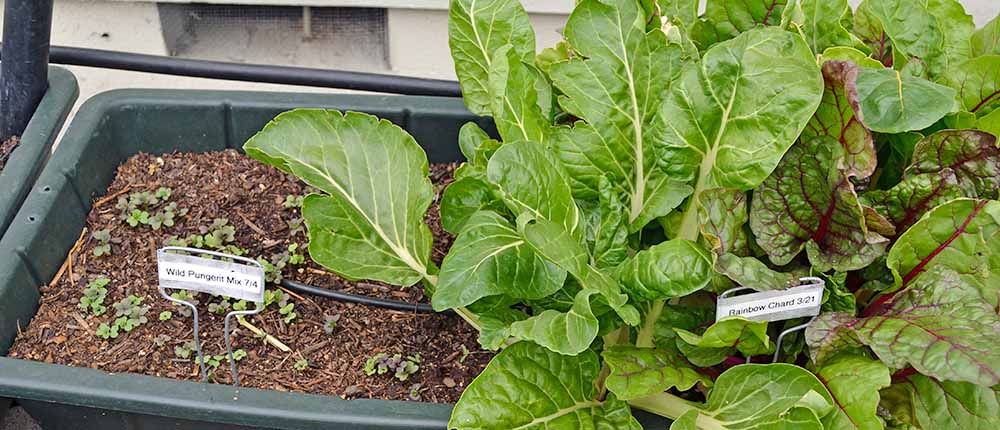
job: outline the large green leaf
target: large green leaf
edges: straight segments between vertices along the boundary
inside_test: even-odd
[[[566,272],[537,255],[525,242],[509,221],[492,211],[483,211],[475,214],[466,222],[466,227],[457,237],[450,252],[443,261],[438,285],[432,300],[435,309],[440,310],[468,305],[483,297],[502,294],[515,298],[528,299],[542,298],[561,288],[566,276]]]
[[[864,68],[859,70],[856,85],[861,114],[859,118],[863,124],[873,131],[881,133],[900,133],[913,130],[921,130],[930,126],[948,114],[957,111],[955,90],[949,87],[937,84],[921,78],[908,75],[892,69],[870,69]]]
[[[1000,55],[989,55],[972,59],[956,65],[947,75],[942,78],[942,83],[956,89],[964,110],[973,113],[978,117],[983,117],[1000,108]]]
[[[800,0],[784,10],[783,14],[789,17],[790,21],[803,35],[813,52],[817,54],[823,53],[828,48],[840,46],[859,46],[862,42],[844,27],[844,23],[852,21],[852,12],[847,0]]]
[[[911,375],[896,383],[889,389],[899,396],[898,404],[890,404],[884,405],[891,411],[905,408],[913,424],[925,429],[993,430],[1000,415],[1000,392],[995,388],[980,386],[966,382],[940,381],[921,375]]]
[[[656,111],[681,69],[683,53],[679,45],[669,43],[661,30],[645,31],[645,15],[636,1],[605,3],[596,0],[583,0],[577,6],[567,22],[564,33],[567,40],[581,56],[551,66],[551,75],[554,83],[564,93],[559,102],[566,112],[584,120],[571,127],[561,127],[555,132],[554,143],[557,153],[573,179],[575,196],[592,197],[599,193],[599,182],[603,176],[621,190],[623,203],[629,208],[628,219],[630,224],[641,218],[646,221],[664,215],[678,205],[691,192],[685,186],[670,182],[657,166],[659,155],[651,129],[657,120]]]
[[[638,311],[632,306],[627,304],[628,297],[622,293],[618,283],[595,267],[589,264],[590,259],[585,248],[562,226],[546,219],[533,218],[527,213],[518,218],[519,229],[522,236],[533,249],[547,260],[573,275],[585,291],[598,293],[606,302],[629,325],[638,324]],[[577,295],[574,305],[580,315],[590,312],[588,303],[585,310],[583,303],[576,303],[581,296]],[[538,324],[534,320],[530,324]],[[554,314],[549,317],[555,318]]]
[[[467,221],[476,213],[482,210],[489,210],[500,212],[506,208],[497,200],[493,194],[490,184],[476,177],[464,177],[448,185],[442,195],[439,208],[442,226],[449,232],[456,234],[462,231]]]
[[[1000,253],[1000,202],[988,200],[958,199],[931,210],[916,224],[900,236],[888,255],[887,264],[892,271],[899,287],[905,288],[922,273],[937,267],[945,267],[963,275],[992,276],[996,280],[998,268],[993,265],[992,256]]]
[[[711,380],[700,374],[682,357],[676,351],[663,349],[643,348],[632,346],[613,346],[604,350],[602,356],[610,370],[606,383],[607,388],[620,399],[628,400],[662,392],[673,387],[684,392],[700,382],[707,386],[711,385]]]
[[[1000,321],[993,307],[982,298],[978,289],[953,271],[944,267],[937,267],[917,278],[911,287],[895,297],[893,302],[874,316],[859,318],[840,313],[821,314],[807,329],[806,338],[815,361],[822,364],[831,356],[847,348],[865,345],[871,348],[883,363],[892,368],[903,368],[910,365],[923,374],[943,380],[965,381],[990,386],[1000,382],[1000,351],[994,345],[1000,333]]]
[[[806,139],[817,136],[830,136],[837,140],[844,148],[845,152],[841,167],[851,177],[866,178],[874,172],[877,161],[873,135],[860,121],[860,108],[856,84],[859,68],[855,63],[846,61],[826,61],[822,66],[825,88],[821,104],[803,132],[802,137]]]
[[[619,267],[617,271],[617,277],[625,291],[633,298],[643,301],[682,297],[704,288],[712,278],[712,259],[709,252],[696,242],[680,239],[674,239],[653,246],[637,253]]]
[[[870,57],[881,65],[892,67],[893,45],[880,20],[873,11],[872,6],[872,2],[868,0],[863,0],[857,7],[854,13],[852,33],[860,39],[871,53]]]
[[[582,209],[587,227],[586,239],[590,249],[591,263],[598,269],[617,266],[627,258],[628,254],[627,238],[628,240],[627,210],[608,180],[604,179],[599,184],[599,197],[597,203]]]
[[[715,265],[715,270],[724,275],[739,285],[753,288],[758,291],[787,289],[799,285],[799,278],[796,274],[776,271],[754,257],[750,256],[741,257],[734,254],[724,254],[717,257]]]
[[[819,418],[829,412],[833,402],[822,383],[810,372],[798,366],[780,364],[755,364],[735,366],[720,375],[705,404],[694,405],[684,416],[672,425],[671,430],[722,429],[813,430],[824,430]],[[661,410],[655,396],[631,402],[636,407],[656,412]]]
[[[455,70],[460,82],[466,106],[474,113],[481,115],[492,115],[493,98],[490,93],[489,78],[494,53],[505,45],[511,45],[514,52],[524,61],[531,61],[535,53],[535,35],[527,14],[519,1],[513,0],[451,0],[449,19],[449,44],[455,64]]]
[[[312,195],[305,200],[303,210],[310,238],[310,255],[316,262],[349,279],[371,279],[399,285],[411,285],[430,276],[433,269],[429,257],[433,238],[423,219],[433,197],[426,156],[414,139],[396,125],[367,114],[313,109],[302,109],[280,114],[244,145],[247,155],[294,175],[328,195]]]
[[[879,390],[890,385],[890,373],[888,368],[880,362],[860,355],[844,355],[836,358],[825,365],[817,368],[814,372],[819,380],[827,387],[834,401],[835,407],[834,412],[822,418],[825,430],[881,430],[883,427],[881,419],[876,415],[879,402]]]
[[[502,199],[514,214],[530,213],[533,217],[546,219],[562,226],[575,237],[582,236],[582,222],[580,212],[573,199],[567,177],[559,161],[543,146],[530,142],[521,142],[512,144],[506,144],[496,151],[489,162],[487,170],[488,180],[497,186]]]
[[[799,142],[790,150],[772,175],[756,190],[751,209],[751,227],[759,244],[767,253],[774,264],[783,265],[789,262],[805,247],[811,263],[821,272],[832,268],[839,271],[861,269],[883,254],[888,240],[867,228],[863,211],[847,173],[840,168],[844,158],[844,149],[829,137],[821,136]]]
[[[720,0],[708,0],[702,18],[692,27],[692,37],[699,48],[704,51],[716,43],[732,39],[741,33],[760,26],[774,26],[780,24],[782,15],[789,0],[752,0],[742,1]]]
[[[953,170],[959,183],[965,188],[976,191],[969,197],[995,198],[997,189],[1000,185],[1000,150],[997,146],[997,137],[977,130],[946,130],[928,136],[916,144],[913,151],[913,161],[903,174],[907,176],[935,172],[948,168]]]
[[[972,55],[975,57],[986,55],[1000,55],[1000,14],[981,28],[975,31],[971,40],[972,48]]]
[[[767,334],[768,321],[753,321],[738,317],[728,317],[714,323],[706,329],[700,335],[681,328],[673,328],[678,336],[677,345],[681,351],[693,364],[703,367],[708,367],[721,363],[729,354],[738,351],[746,357],[773,352],[773,347]]]
[[[525,320],[513,323],[509,329],[509,334],[517,339],[530,341],[538,344],[552,351],[566,355],[576,355],[587,350],[597,336],[599,328],[599,323],[591,308],[591,297],[599,292],[592,289],[583,289],[576,294],[573,305],[568,311],[546,310]]]
[[[505,143],[524,141],[544,143],[551,129],[550,114],[539,105],[541,101],[547,105],[551,105],[551,89],[548,82],[537,69],[524,61],[521,54],[510,45],[505,45],[494,52],[489,72],[489,93],[492,99],[491,110],[499,133]],[[539,92],[539,85],[545,89]]]
[[[518,429],[527,430],[577,430],[581,429],[610,430],[641,430],[641,425],[631,416],[628,405],[612,396],[603,401],[598,399],[599,393],[594,384],[600,372],[600,365],[597,354],[592,351],[585,351],[577,356],[563,356],[528,342],[519,342],[505,349],[496,356],[485,369],[467,388],[454,408],[448,425],[449,429],[504,430]]]
[[[701,63],[689,65],[662,107],[664,152],[661,161],[662,167],[675,179],[688,181],[695,180],[695,193],[717,187],[748,190],[757,186],[768,176],[805,126],[820,102],[823,90],[822,76],[809,49],[799,36],[773,28],[751,30],[709,49]],[[682,221],[678,238],[696,238],[699,225],[696,208],[688,208]]]
[[[912,73],[929,76],[935,78],[943,74],[951,65],[970,58],[972,50],[970,39],[975,28],[971,16],[967,15],[956,0],[866,0],[870,14],[878,19],[892,43],[896,69],[905,67]]]
[[[698,11],[700,0],[655,0],[661,16],[668,19],[674,25],[682,25],[687,29],[697,20],[699,11]]]

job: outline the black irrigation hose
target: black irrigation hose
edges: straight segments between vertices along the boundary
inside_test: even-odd
[[[461,97],[461,90],[458,82],[454,81],[420,78],[383,74],[297,67],[250,64],[190,59],[84,48],[52,46],[50,52],[50,63],[104,68],[171,75],[242,81],[345,89],[396,94]]]
[[[344,293],[312,286],[287,279],[283,279],[281,285],[290,290],[300,293],[315,295],[340,301],[354,303],[394,310],[407,312],[430,313],[438,313],[429,305],[425,304],[409,303],[400,301],[380,299],[366,296]],[[446,311],[447,314],[452,311]]]

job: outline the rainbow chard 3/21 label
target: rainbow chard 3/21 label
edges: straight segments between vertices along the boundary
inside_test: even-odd
[[[728,317],[737,316],[758,321],[775,321],[801,317],[818,315],[820,308],[823,292],[823,285],[806,285],[778,291],[767,291],[731,297],[719,298],[717,305],[716,320]]]

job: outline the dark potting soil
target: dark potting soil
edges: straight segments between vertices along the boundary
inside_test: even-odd
[[[19,136],[14,136],[0,144],[0,172],[4,168],[9,157],[19,143]]]
[[[155,252],[170,236],[187,237],[211,225],[216,218],[226,218],[235,229],[235,245],[247,250],[246,256],[267,258],[287,250],[289,245],[307,243],[304,229],[291,234],[288,223],[301,217],[299,209],[284,207],[286,196],[307,194],[306,187],[294,178],[232,150],[214,153],[181,153],[159,156],[139,154],[120,166],[105,198],[97,200],[87,219],[87,230],[53,283],[43,287],[39,311],[11,348],[10,357],[92,368],[117,373],[136,373],[187,380],[200,380],[193,353],[186,359],[175,354],[175,348],[193,340],[192,321],[158,294]],[[286,354],[238,324],[233,349],[243,349],[248,355],[238,362],[241,385],[283,391],[294,391],[358,398],[454,402],[493,355],[479,349],[475,331],[457,316],[393,311],[310,296],[290,296],[297,317],[286,324],[275,303],[248,321],[288,346],[292,352]],[[405,288],[374,282],[350,282],[331,274],[307,258],[304,264],[284,268],[286,278],[325,288],[409,302],[428,302],[420,285]],[[117,197],[143,191],[154,192],[162,186],[172,189],[169,201],[189,210],[170,227],[128,226],[116,206]],[[101,323],[114,323],[114,303],[132,294],[149,307],[147,323],[106,341],[94,334]],[[207,311],[209,303],[219,303],[222,298],[200,293],[201,339],[204,354],[225,354],[222,316]],[[363,370],[369,358],[379,353],[420,356],[419,370],[403,382],[393,377],[393,372],[368,376]],[[95,316],[77,306],[88,281],[108,277],[105,315]],[[427,217],[435,238],[433,258],[439,264],[453,238],[441,229],[435,200]],[[450,180],[455,164],[440,164],[429,167],[438,194]],[[92,231],[110,229],[112,254],[95,257],[94,248],[100,244],[91,235]],[[229,364],[223,359],[210,377],[217,383],[231,383]],[[326,316],[341,316],[332,335],[323,332]],[[162,311],[172,311],[172,318],[162,322],[158,317]]]

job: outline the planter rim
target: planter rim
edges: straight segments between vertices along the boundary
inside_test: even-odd
[[[49,86],[21,136],[21,142],[10,155],[4,168],[0,173],[0,183],[4,187],[0,194],[0,238],[5,233],[49,158],[51,148],[56,138],[71,110],[79,94],[79,89],[76,77],[68,70],[57,67],[48,67],[48,82]]]
[[[453,405],[367,399],[345,400],[332,396],[285,392],[180,380],[136,374],[113,374],[99,370],[0,357],[0,395],[10,397],[143,414],[155,411],[157,415],[174,418],[274,428],[277,422],[283,422],[280,428],[295,429],[326,429],[338,425],[368,426],[374,428],[444,429]]]
[[[112,374],[99,370],[0,357],[0,397],[64,404],[179,419],[285,429],[328,429],[349,424],[351,429],[445,429],[453,405],[368,399],[346,400],[332,396],[235,387],[136,374]],[[84,103],[68,128],[57,150],[11,225],[9,233],[0,240],[0,318],[4,310],[4,301],[38,301],[38,292],[16,287],[13,273],[29,272],[33,285],[47,285],[53,276],[34,270],[29,248],[56,241],[40,225],[47,214],[69,205],[82,208],[85,215],[90,207],[69,179],[79,167],[77,160],[88,151],[88,143],[111,112],[132,109],[137,105],[154,105],[158,108],[209,106],[239,107],[244,106],[306,107],[338,104],[399,107],[404,117],[409,115],[409,106],[420,104],[420,112],[470,116],[459,98],[443,97],[352,94],[316,94],[222,91],[120,89],[98,94]],[[8,320],[24,321],[34,315],[34,309],[12,309],[8,305]],[[0,356],[5,354],[4,336],[8,333],[0,333]],[[59,191],[69,189],[77,198],[66,199]],[[61,243],[51,243],[56,248],[61,248]]]

